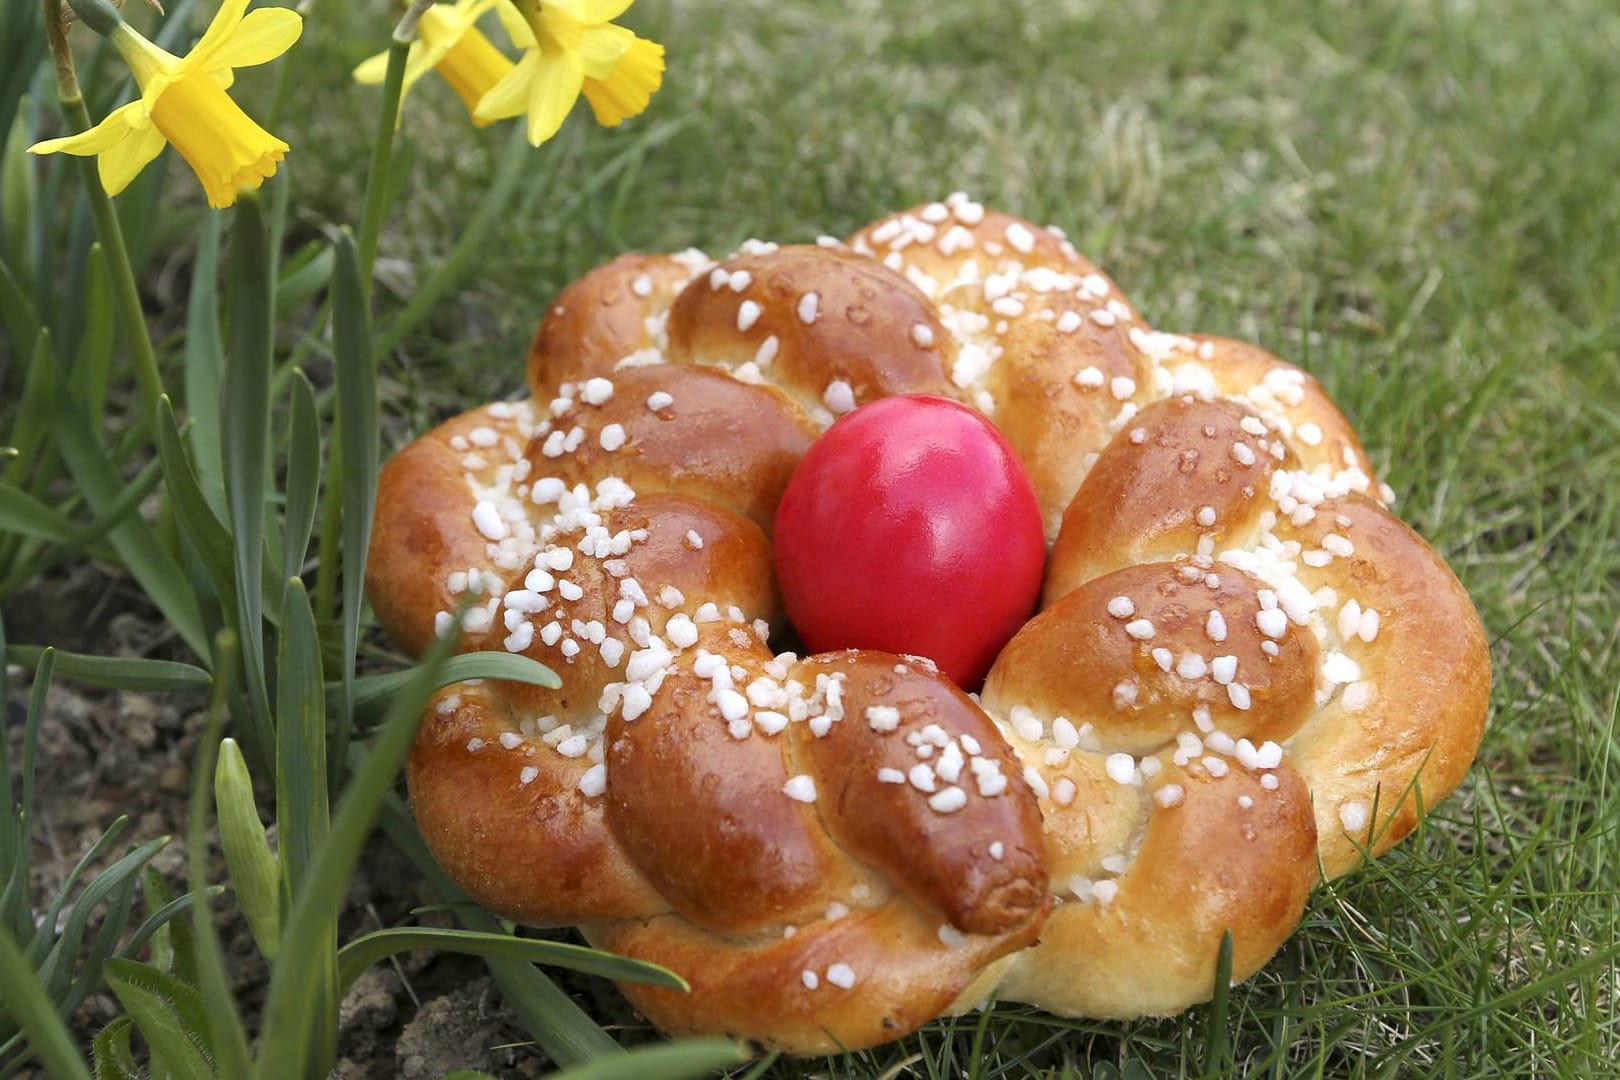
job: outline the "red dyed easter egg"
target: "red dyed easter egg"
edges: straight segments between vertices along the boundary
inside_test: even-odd
[[[976,411],[946,398],[910,394],[877,400],[842,417],[808,450],[787,486],[775,519],[775,566],[789,617],[810,651],[861,648],[927,656],[963,689],[975,689],[1006,642],[1031,616],[1041,588],[1045,555],[1042,521],[1032,483],[1006,439]]]

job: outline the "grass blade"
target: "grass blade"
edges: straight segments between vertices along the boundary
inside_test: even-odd
[[[91,1080],[90,1070],[78,1050],[75,1041],[23,957],[8,928],[0,926],[0,996],[5,1000],[7,1012],[25,1032],[32,1051],[45,1066],[49,1074],[59,1080]]]
[[[1219,948],[1211,1002],[1209,1006],[1205,1044],[1205,1077],[1211,1078],[1228,1075],[1231,1069],[1228,1021],[1233,949],[1233,937],[1228,929],[1223,935]]]
[[[74,384],[81,396],[84,412],[94,426],[102,423],[111,378],[116,326],[115,301],[113,286],[104,251],[98,242],[90,247],[85,269],[86,292],[82,312],[82,332],[71,371]]]
[[[48,651],[53,654],[56,672],[97,687],[158,692],[191,691],[204,689],[213,684],[213,677],[203,669],[186,663],[136,658],[96,656],[23,645],[7,647],[5,655],[11,662],[26,665],[37,665]]]
[[[182,569],[158,542],[152,531],[138,515],[128,515],[108,532],[108,540],[139,585],[197,656],[206,656],[207,642],[197,601]],[[112,511],[126,488],[69,391],[59,382],[54,397],[51,426],[56,447],[93,512],[104,517]]]
[[[485,957],[486,963],[518,1021],[553,1060],[566,1066],[624,1052],[622,1047],[586,1014],[542,972],[531,964],[502,957]],[[465,928],[486,933],[500,933],[503,929],[492,916],[472,903],[433,860],[404,807],[390,797],[381,822],[390,839],[403,851],[442,899],[453,905],[452,911]]]
[[[12,885],[19,871],[26,875],[26,852],[30,844],[25,825],[28,807],[24,804],[19,815],[14,799],[8,738],[0,734],[0,872],[0,926],[12,926],[8,900]],[[5,659],[8,655],[4,619],[0,615],[0,701],[10,701],[10,690]]]
[[[225,712],[231,696],[230,677],[235,668],[236,639],[230,630],[222,630],[215,640],[215,654],[222,674],[211,695],[194,771],[189,809],[187,842],[190,895],[201,899],[192,909],[190,949],[207,1022],[208,1038],[221,1077],[249,1077],[251,1065],[247,1040],[236,1007],[209,901],[211,893],[205,882],[209,855],[207,822],[210,782]],[[185,935],[176,933],[176,969],[178,974],[186,960]]]
[[[298,576],[301,572],[313,527],[320,486],[321,444],[314,393],[307,377],[295,369],[291,382],[291,404],[288,435],[285,519],[283,530],[282,572],[284,577]]]
[[[101,542],[106,534],[129,516],[136,514],[140,505],[163,481],[161,463],[154,458],[125,488],[103,514],[90,523],[82,525],[69,522],[72,531],[66,536],[24,559],[12,564],[10,573],[0,581],[0,596],[5,595],[51,568],[72,558],[86,554],[112,562],[118,562],[117,553],[109,546]]]
[[[139,955],[141,949],[161,931],[170,928],[170,924],[180,916],[189,912],[192,908],[197,895],[190,892],[168,901],[147,917],[120,949],[118,955],[124,958],[132,959]],[[210,898],[224,893],[223,886],[209,886],[203,894]]]
[[[546,666],[522,655],[485,651],[452,656],[440,668],[438,684],[433,689],[471,679],[495,679],[525,683],[554,689],[562,685],[558,676]],[[399,671],[357,678],[354,684],[354,704],[356,715],[369,721],[374,720],[411,681],[421,668],[410,668]],[[328,685],[328,696],[341,692],[341,686]]]
[[[71,545],[83,528],[51,507],[18,488],[0,483],[0,532],[17,537],[24,537],[62,546]],[[116,521],[107,523],[109,527]]]
[[[278,170],[276,175],[267,179],[262,192],[269,199],[269,213],[268,217],[269,237],[270,268],[273,291],[272,296],[277,303],[273,310],[279,317],[280,311],[280,287],[282,275],[282,253],[284,249],[286,228],[292,186],[290,166]]]
[[[175,900],[162,874],[149,866],[143,870],[141,878],[143,901],[149,914],[160,912]],[[146,960],[161,970],[174,973],[174,954],[172,930],[165,924],[153,929],[150,938],[150,952]],[[131,959],[140,959],[140,946],[131,948],[127,945],[118,955]]]
[[[58,510],[8,484],[0,485],[4,506],[0,513],[7,515],[0,527],[26,533],[70,549],[75,553],[96,543],[108,532],[137,511],[141,502],[156,489],[163,478],[163,471],[157,462],[152,462],[123,487],[118,496],[91,522],[82,524],[67,518]],[[20,492],[27,501],[17,500],[10,492]]]
[[[32,337],[22,338],[14,328],[12,339],[19,347],[23,341],[33,341],[34,345],[25,373],[23,386],[8,441],[17,451],[0,475],[5,482],[21,487],[32,470],[48,430],[57,372],[48,331],[39,329],[36,324]],[[3,293],[5,269],[0,263],[0,293]]]
[[[198,233],[198,245],[187,306],[186,342],[183,355],[183,381],[187,413],[190,420],[189,438],[202,492],[217,512],[224,512],[224,485],[223,456],[219,420],[221,409],[220,390],[224,359],[218,316],[218,268],[222,214],[204,214]]]
[[[313,612],[302,579],[289,577],[284,591],[281,647],[278,658],[276,793],[276,814],[283,903],[291,911],[310,886],[309,878],[318,853],[329,835],[327,735],[320,644]],[[307,1026],[300,1036],[327,1070],[335,1061],[337,1006],[337,929],[335,916],[300,938],[285,938],[286,949],[276,946],[279,957],[296,951],[299,963],[318,968],[318,978],[301,1000]]]
[[[40,920],[31,939],[25,949],[31,963],[39,965],[53,939],[63,908],[77,883],[126,830],[129,822],[128,815],[120,815],[80,858],[64,879],[47,911],[44,919]],[[42,972],[42,979],[48,986],[52,979]]]
[[[322,243],[311,243],[294,255],[280,271],[276,291],[277,318],[284,319],[315,298],[329,283],[332,274],[333,256],[331,248]]]
[[[160,837],[139,846],[96,877],[84,890],[72,907],[63,934],[40,970],[41,981],[59,998],[66,993],[73,967],[90,918],[95,909],[128,882],[132,882],[145,866],[169,841],[169,837]]]
[[[47,649],[37,662],[29,703],[24,736],[21,778],[21,804],[24,814],[31,814],[33,810],[39,732],[43,721],[48,691],[53,675],[56,655],[54,650]],[[24,831],[23,857],[19,861],[24,864],[28,863],[29,842]]]
[[[5,260],[0,260],[0,325],[4,325],[14,341],[20,342],[33,340],[41,330],[40,322],[22,284],[17,281]]]
[[[288,578],[283,601],[285,617],[278,660],[276,787],[276,814],[282,881],[294,901],[305,885],[316,852],[327,836],[329,821],[326,778],[327,771],[324,697],[321,678],[321,655],[314,617],[301,579]]]
[[[333,761],[344,761],[354,720],[354,668],[362,606],[365,567],[375,507],[379,451],[377,379],[371,353],[365,289],[352,236],[346,230],[337,238],[334,281],[334,343],[339,438],[341,442],[342,600],[342,649],[341,694],[334,737]]]
[[[142,867],[143,873],[129,875],[116,889],[83,963],[74,975],[66,991],[56,999],[61,1014],[71,1016],[82,1002],[102,983],[104,966],[109,959],[115,958],[119,940],[126,930],[135,897],[140,887],[140,879],[148,867]]]
[[[319,955],[319,944],[335,938],[337,917],[343,891],[384,799],[402,766],[450,643],[448,637],[436,643],[410,684],[394,701],[374,749],[347,788],[332,823],[332,827],[285,922],[282,943],[265,1010],[261,1045],[264,1049],[257,1074],[263,1080],[305,1075],[314,1020],[308,1005],[319,993],[327,960],[335,960],[335,954]]]
[[[0,794],[5,795],[4,848],[6,858],[0,865],[5,871],[5,880],[0,892],[0,924],[21,941],[36,932],[30,900],[32,841],[29,828],[33,805],[34,767],[39,732],[55,654],[47,649],[37,665],[25,723],[21,769],[21,799],[14,802],[9,756],[5,739],[0,737],[0,766],[4,766],[4,776],[0,778]],[[4,689],[6,664],[0,662],[0,689]],[[0,645],[4,645],[3,620],[0,620]]]
[[[155,423],[156,441],[165,480],[179,524],[196,550],[221,597],[231,597],[234,590],[231,536],[204,494],[180,443],[178,427],[171,403],[166,395],[160,401]]]
[[[741,1064],[749,1059],[749,1054],[742,1046],[724,1039],[693,1039],[646,1047],[576,1065],[552,1074],[551,1080],[677,1080],[708,1075],[721,1069]]]
[[[274,758],[267,678],[264,665],[263,545],[270,432],[271,293],[264,221],[257,198],[245,195],[236,206],[227,283],[230,296],[230,353],[225,370],[222,424],[226,500],[234,548],[238,623],[251,717],[251,737],[264,762]]]
[[[29,121],[30,103],[25,96],[15,101],[15,109],[6,109],[10,125],[4,134],[4,149],[0,159],[0,237],[5,243],[0,252],[0,261],[13,268],[25,287],[35,285],[37,269],[34,265],[31,227],[36,218],[38,199],[36,175],[25,149],[32,138]]]
[[[458,283],[486,243],[489,230],[497,221],[517,188],[520,179],[532,177],[532,152],[523,133],[514,129],[493,182],[481,197],[478,209],[451,251],[437,263],[432,273],[418,288],[404,308],[381,328],[376,346],[377,353],[388,355],[417,323],[438,306],[439,301]]]
[[[503,957],[522,962],[548,965],[617,980],[630,981],[684,991],[690,988],[682,978],[661,966],[582,946],[473,931],[407,927],[371,932],[345,946],[339,953],[341,987],[346,991],[369,967],[388,956],[416,949],[429,949],[490,957]]]

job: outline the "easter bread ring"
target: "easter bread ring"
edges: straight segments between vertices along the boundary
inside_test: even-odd
[[[420,653],[473,592],[458,648],[522,652],[560,672],[560,690],[487,682],[448,687],[430,704],[408,766],[412,808],[434,856],[470,895],[499,914],[533,925],[577,924],[595,945],[668,965],[691,982],[690,994],[626,984],[628,998],[667,1032],[729,1034],[799,1054],[872,1046],[995,992],[1063,1014],[1119,1018],[1173,1013],[1210,996],[1221,938],[1232,933],[1234,980],[1260,969],[1297,925],[1312,886],[1390,848],[1463,778],[1481,739],[1491,675],[1485,637],[1471,602],[1441,558],[1396,517],[1351,426],[1312,377],[1248,344],[1152,331],[1116,286],[1060,235],[956,196],[882,219],[849,239],[794,247],[752,242],[722,264],[697,253],[620,256],[565,288],[543,319],[528,358],[528,399],[475,408],[420,437],[383,469],[367,586],[381,623],[403,648]],[[965,695],[921,658],[855,651],[800,657],[768,647],[784,627],[769,551],[775,508],[799,458],[837,416],[878,398],[910,392],[957,398],[991,419],[1020,456],[1034,485],[1051,545],[1041,609],[1002,651],[978,696]]]

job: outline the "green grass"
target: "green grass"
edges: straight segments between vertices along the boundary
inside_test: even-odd
[[[1271,965],[1226,1001],[1226,1044],[1239,1076],[1594,1076],[1620,1073],[1620,700],[1620,256],[1620,12],[1603,0],[1094,1],[1084,0],[778,0],[772,3],[642,1],[630,21],[670,46],[669,80],[647,115],[612,133],[576,121],[536,162],[472,282],[381,363],[387,428],[397,443],[448,412],[520,389],[526,340],[551,295],[576,274],[625,248],[728,250],[748,235],[788,240],[849,231],[885,211],[964,187],[993,206],[1063,226],[1158,325],[1252,338],[1315,372],[1350,413],[1409,519],[1446,555],[1482,609],[1497,666],[1491,721],[1476,769],[1419,834],[1374,867],[1317,893],[1302,927]],[[772,1067],[778,1075],[868,1076],[911,1060],[913,1075],[990,1077],[1072,1068],[1083,1076],[1222,1072],[1208,1009],[1131,1025],[1067,1020],[1003,1005],[866,1054]],[[300,192],[296,231],[353,217],[363,182],[370,105],[344,79],[348,65],[382,46],[389,4],[315,6],[280,126]],[[448,90],[424,83],[406,120],[417,163],[382,239],[383,313],[453,245],[506,137],[498,127],[473,140]]]

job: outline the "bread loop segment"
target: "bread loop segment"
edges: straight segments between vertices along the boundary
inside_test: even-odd
[[[734,315],[749,293],[747,258],[693,279],[691,260],[628,258],[564,292],[537,336],[530,371],[533,401],[478,409],[421,438],[386,467],[369,583],[384,621],[403,644],[420,651],[471,593],[460,649],[504,649],[543,661],[563,675],[560,690],[483,682],[446,691],[427,715],[408,770],[418,822],[434,853],[481,904],[528,923],[582,923],[593,940],[675,966],[694,986],[689,996],[627,990],[667,1030],[722,1031],[803,1052],[884,1041],[932,1018],[961,995],[985,992],[1004,958],[1033,942],[1049,903],[1037,803],[993,721],[923,660],[862,652],[801,659],[769,649],[770,623],[780,621],[767,534],[790,471],[825,422],[825,385],[842,380],[863,397],[944,386],[937,361],[906,329],[927,303],[915,294],[891,295],[888,271],[850,255],[809,247],[759,264],[758,295],[779,309],[752,319],[776,338],[781,383],[750,379],[733,348],[759,354],[752,323]],[[913,351],[844,361],[855,337],[883,324]],[[723,333],[702,330],[716,317],[694,298],[701,289],[734,305]],[[829,300],[812,320],[800,286]]]
[[[561,690],[471,683],[441,693],[427,714],[408,769],[414,809],[435,856],[479,902],[525,923],[580,923],[593,943],[670,965],[692,981],[691,995],[626,986],[632,1001],[669,1032],[727,1033],[803,1054],[883,1042],[991,991],[1065,1013],[1114,1018],[1173,1012],[1209,996],[1221,936],[1233,933],[1235,978],[1256,972],[1294,929],[1312,885],[1390,847],[1461,780],[1480,740],[1489,686],[1489,660],[1477,615],[1443,561],[1395,517],[1351,426],[1311,376],[1248,344],[1154,331],[1118,287],[1058,234],[955,196],[887,217],[844,241],[794,247],[755,242],[718,264],[699,253],[623,256],[570,284],[547,312],[528,355],[529,401],[473,409],[407,447],[383,471],[368,586],[381,622],[404,648],[419,653],[469,599],[460,648],[520,651],[560,672]],[[1031,473],[1051,545],[1042,609],[1002,651],[978,702],[939,678],[925,659],[872,653],[772,654],[772,631],[784,628],[769,563],[774,510],[796,463],[824,427],[868,400],[917,391],[968,402],[996,422]]]

